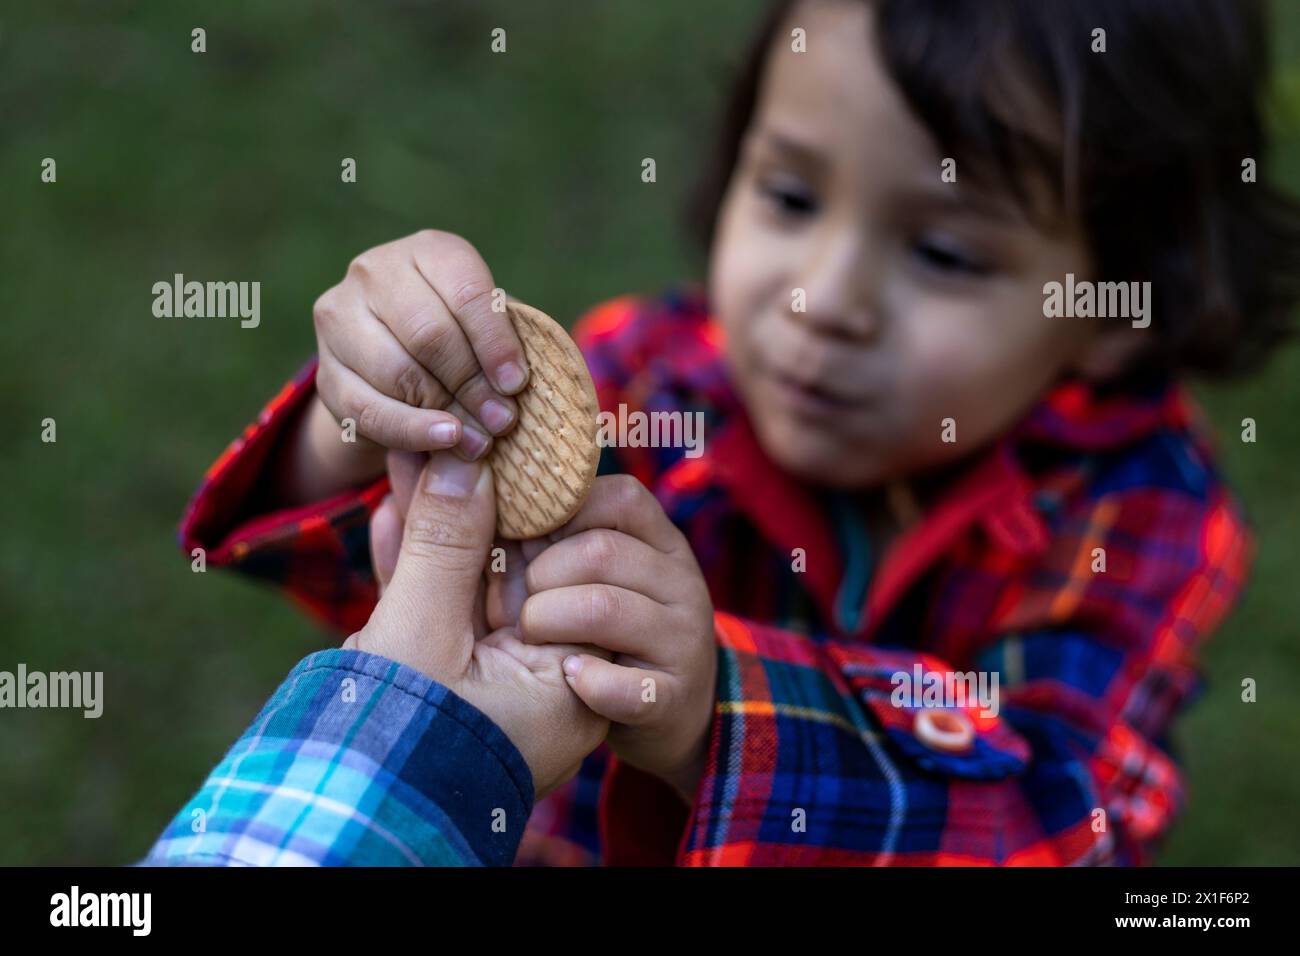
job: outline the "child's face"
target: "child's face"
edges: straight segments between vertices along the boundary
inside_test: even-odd
[[[864,487],[965,455],[1014,422],[1078,357],[1094,331],[1087,319],[1045,319],[1042,286],[1072,271],[1081,279],[1090,271],[1084,244],[1072,228],[1050,236],[1031,225],[1010,200],[976,188],[959,168],[954,183],[941,180],[941,156],[888,77],[873,46],[869,4],[842,0],[806,0],[794,9],[769,55],[755,113],[721,209],[711,260],[710,296],[725,333],[727,361],[768,455],[804,479],[845,487]],[[791,52],[791,29],[807,30],[807,53]],[[955,444],[941,441],[945,418],[955,419]],[[806,295],[806,311],[795,311],[793,297],[798,288]]]

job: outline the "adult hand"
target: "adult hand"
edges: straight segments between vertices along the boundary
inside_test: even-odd
[[[425,454],[392,450],[387,453],[387,468],[392,492],[371,516],[370,539],[372,563],[381,595],[392,577],[398,561],[406,518],[419,478],[429,457]],[[551,544],[549,537],[520,541],[497,538],[492,548],[502,550],[504,567],[487,575],[485,618],[488,631],[518,625],[521,608],[528,596],[526,574],[529,564]],[[599,648],[591,648],[599,656]]]
[[[541,797],[575,775],[583,759],[605,738],[609,722],[586,708],[567,684],[561,665],[566,656],[591,650],[577,645],[528,645],[519,640],[514,626],[501,626],[489,632],[485,575],[495,527],[495,501],[490,469],[478,461],[467,462],[448,451],[438,451],[416,476],[410,458],[397,458],[393,475],[394,495],[372,518],[372,543],[383,594],[367,625],[347,639],[343,647],[374,653],[418,669],[480,709],[502,729],[520,751],[532,771],[537,795]],[[493,622],[509,619],[502,607],[515,601],[498,599]],[[400,498],[410,498],[403,523]],[[396,528],[402,527],[400,546],[393,548]]]

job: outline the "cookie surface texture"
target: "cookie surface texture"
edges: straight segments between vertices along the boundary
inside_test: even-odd
[[[544,536],[567,522],[582,507],[596,475],[600,451],[597,441],[599,407],[590,374],[577,345],[559,324],[537,309],[512,300],[506,306],[523,347],[530,374],[526,388],[515,396],[519,411],[517,424],[507,435],[496,440],[490,458],[496,492],[498,535],[508,539],[523,539]]]

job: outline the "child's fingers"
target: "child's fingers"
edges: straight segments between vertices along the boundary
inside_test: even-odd
[[[416,485],[428,457],[422,453],[391,450],[386,454],[386,461],[391,488],[397,510],[403,522],[409,509]]]
[[[503,550],[504,569],[500,569],[494,564],[495,558],[490,559],[487,577],[488,581],[487,598],[487,623],[492,630],[517,624],[520,609],[527,595],[524,579],[526,561],[522,557],[520,542],[498,538],[494,544]]]
[[[629,475],[609,475],[596,478],[589,495],[579,512],[550,537],[555,542],[593,528],[608,528],[626,533],[665,553],[676,553],[684,542],[682,535],[671,522],[654,496],[640,481]]]
[[[492,445],[492,440],[483,425],[479,425],[459,401],[454,401],[445,409],[463,423],[462,438],[458,445],[453,449],[458,456],[467,461],[477,460],[485,455]]]
[[[384,394],[415,408],[445,410],[455,400],[450,391],[411,356],[380,317],[371,310],[364,297],[358,292],[318,321],[318,330],[328,349],[341,363]],[[328,318],[335,311],[344,312],[340,318]]]
[[[370,543],[372,564],[381,595],[386,588],[396,566],[400,551],[404,519],[400,512],[392,494],[386,497],[372,515],[370,522]]]
[[[374,327],[374,333],[326,336],[323,328],[319,342],[323,371],[326,358],[355,374],[378,392],[413,409],[441,410],[451,415],[459,425],[459,443],[456,447],[457,454],[468,461],[478,458],[491,446],[489,430],[482,424],[426,370],[413,360],[387,327],[363,304],[367,328]],[[419,450],[436,450],[446,445],[436,444]],[[385,445],[377,436],[367,436]]]
[[[638,592],[605,584],[594,584],[553,589],[531,595],[524,603],[519,613],[519,630],[521,638],[530,643],[597,643],[610,651],[641,657],[657,657],[669,645],[675,644],[672,635],[664,633],[667,610],[663,605]]]
[[[672,704],[667,698],[672,686],[668,675],[657,671],[619,665],[584,653],[566,658],[563,665],[568,682],[578,696],[592,711],[614,722],[627,725],[640,725],[650,722]]]
[[[681,597],[674,586],[681,580],[671,558],[632,536],[604,528],[593,528],[557,542],[530,562],[525,572],[525,581],[529,594],[575,585],[603,583],[642,593],[661,603],[668,604]]]
[[[529,372],[523,349],[508,315],[493,309],[496,285],[488,266],[476,248],[464,238],[451,233],[430,230],[420,234],[415,256],[416,267],[446,303],[462,328],[482,369],[486,371],[494,388],[502,394],[514,394],[523,388]]]
[[[449,411],[416,408],[381,393],[350,369],[336,360],[327,364],[323,362],[318,373],[318,387],[323,399],[329,394],[328,408],[340,420],[351,418],[360,434],[385,447],[413,451],[427,451],[455,447],[462,438],[462,423]]]
[[[536,645],[521,641],[516,627],[507,626],[495,630],[480,639],[478,643],[505,651],[533,671],[542,671],[558,666],[571,656],[586,655],[602,660],[610,659],[610,652],[592,645]]]
[[[464,405],[493,435],[508,431],[517,417],[517,406],[513,398],[495,389],[487,377],[455,311],[414,267],[397,273],[381,286],[370,288],[372,309],[408,354]],[[483,303],[498,322],[503,323],[513,339],[514,333],[511,319],[504,313],[491,313],[489,303]]]
[[[534,560],[552,544],[548,538],[533,538],[531,539],[526,539],[520,542],[523,556],[525,561],[530,563]]]

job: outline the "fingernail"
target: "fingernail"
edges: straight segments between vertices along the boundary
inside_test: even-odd
[[[490,445],[490,439],[475,428],[466,425],[462,430],[462,438],[458,447],[473,459],[477,459],[485,453]]]
[[[509,393],[513,393],[523,386],[527,378],[527,372],[518,364],[508,360],[497,368],[496,379],[500,390]]]
[[[582,659],[578,656],[574,655],[570,655],[564,659],[562,667],[565,673],[568,677],[575,677],[581,672],[583,665]]]
[[[508,429],[513,420],[513,412],[503,403],[494,399],[489,399],[483,403],[479,411],[479,418],[486,427],[494,434],[498,434]]]
[[[439,422],[429,427],[429,437],[432,442],[443,447],[449,447],[457,443],[458,439],[457,430],[457,424],[453,422]]]
[[[431,456],[426,491],[433,494],[456,498],[467,498],[472,494],[477,483],[482,466],[477,462],[466,462],[449,453],[441,452]]]

